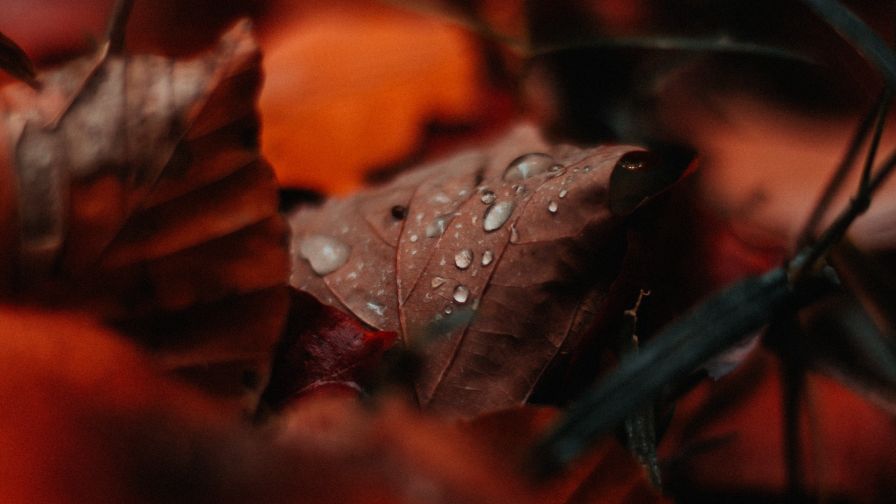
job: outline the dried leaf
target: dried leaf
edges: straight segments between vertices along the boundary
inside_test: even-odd
[[[226,34],[214,50],[194,60],[174,61],[158,57],[108,55],[102,52],[41,75],[42,89],[38,92],[22,86],[9,86],[0,93],[0,136],[8,142],[0,167],[2,190],[17,195],[10,207],[0,207],[7,285],[13,295],[43,302],[91,309],[151,349],[165,367],[251,411],[267,379],[272,347],[278,336],[287,311],[285,228],[277,212],[277,186],[271,171],[258,152],[258,120],[254,105],[260,84],[260,53],[245,21]]]
[[[616,146],[587,149],[548,145],[532,127],[519,128],[488,149],[470,151],[409,173],[391,183],[347,199],[331,200],[320,208],[300,209],[289,217],[293,231],[291,284],[351,313],[375,329],[398,331],[406,345],[421,346],[426,355],[423,373],[415,385],[421,406],[447,412],[468,414],[524,403],[548,365],[577,348],[591,319],[602,307],[610,285],[618,275],[625,244],[619,219],[610,214],[607,198],[610,175],[618,160],[636,147]]]
[[[339,386],[360,391],[365,379],[379,363],[384,351],[392,345],[396,337],[394,332],[374,331],[368,330],[351,317],[332,307],[321,304],[310,295],[292,289],[291,316],[275,357],[270,384],[264,395],[265,402],[276,409],[296,397],[309,393],[322,386]]]

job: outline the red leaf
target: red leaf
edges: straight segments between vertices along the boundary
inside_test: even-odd
[[[664,465],[668,468],[666,480],[671,493],[685,502],[707,500],[717,502],[730,498],[766,498],[784,495],[787,487],[783,433],[781,365],[777,358],[763,350],[755,353],[742,367],[718,382],[706,381],[678,403],[673,421],[660,447]],[[874,406],[832,379],[810,371],[799,416],[802,471],[807,495],[839,502],[890,502],[896,490],[896,463],[891,448],[896,442],[896,431],[890,414]]]
[[[393,344],[397,335],[393,332],[369,330],[354,319],[335,308],[321,304],[314,297],[300,291],[292,290],[292,303],[290,320],[276,355],[269,387],[265,392],[265,401],[274,408],[278,408],[295,397],[311,392],[320,387],[345,387],[360,391],[365,378],[379,363],[383,353]]]
[[[538,502],[556,504],[571,503],[658,503],[667,501],[651,486],[643,469],[623,446],[614,439],[610,438],[602,442],[560,476],[531,488]],[[518,468],[527,462],[532,446],[557,417],[559,411],[553,408],[525,406],[483,415],[461,425],[462,430],[475,436],[496,458]]]

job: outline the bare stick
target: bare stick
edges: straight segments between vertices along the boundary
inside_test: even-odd
[[[123,52],[125,47],[125,35],[127,22],[133,7],[133,0],[117,0],[114,6],[108,22],[105,38],[109,45],[109,54],[119,54]]]
[[[887,92],[883,91],[874,105],[863,117],[853,135],[844,155],[814,207],[812,212],[802,230],[797,241],[798,248],[802,248],[812,242],[817,229],[820,223],[858,158],[861,148],[872,129],[873,121],[881,109]]]

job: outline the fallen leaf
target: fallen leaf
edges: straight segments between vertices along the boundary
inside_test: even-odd
[[[107,55],[106,49],[39,75],[40,92],[18,84],[5,87],[0,94],[0,135],[7,141],[0,164],[0,192],[17,195],[0,206],[0,243],[4,248],[4,286],[16,299],[91,310],[139,341],[174,373],[232,400],[235,408],[252,410],[267,380],[273,347],[287,311],[285,227],[277,212],[277,186],[271,170],[258,153],[258,118],[254,106],[260,83],[260,55],[247,23],[240,23],[225,35],[214,50],[194,60],[176,61],[159,57]]]
[[[671,495],[685,502],[718,502],[733,499],[776,501],[784,496],[787,488],[780,360],[765,350],[756,352],[741,368],[717,382],[706,381],[678,402],[673,420],[660,446],[661,460],[666,470],[664,475]],[[799,417],[803,491],[812,498],[851,502],[889,502],[893,494],[896,466],[890,449],[896,436],[891,414],[874,406],[831,378],[809,371]]]
[[[603,308],[610,285],[618,276],[626,245],[621,219],[611,214],[607,200],[611,172],[624,154],[643,149],[621,145],[582,149],[566,145],[550,146],[532,127],[520,127],[487,149],[469,151],[411,172],[386,185],[343,199],[332,199],[319,208],[302,208],[291,214],[293,270],[290,284],[350,313],[373,328],[398,332],[405,345],[423,348],[425,364],[416,385],[418,401],[426,408],[457,414],[470,414],[520,404],[527,399],[547,367],[579,346],[593,317]]]
[[[266,83],[260,103],[264,124],[261,142],[283,186],[308,187],[341,195],[360,187],[367,171],[401,161],[414,153],[424,136],[426,124],[435,121],[467,123],[483,116],[481,60],[472,37],[461,28],[440,20],[375,3],[349,0],[285,14],[277,32],[266,43]]]
[[[546,504],[657,502],[668,502],[650,483],[644,470],[617,440],[608,437],[586,456],[558,477],[531,485],[531,490],[539,502]],[[529,405],[486,414],[459,424],[462,431],[472,435],[481,442],[485,449],[503,463],[516,468],[525,467],[531,455],[532,446],[547,430],[561,412],[555,408]]]
[[[264,399],[266,404],[276,409],[298,397],[323,387],[340,387],[358,391],[362,390],[365,380],[379,364],[383,354],[393,343],[396,337],[394,332],[372,331],[364,327],[355,319],[335,308],[324,305],[308,294],[292,290],[291,316],[276,352],[269,387],[265,390]]]

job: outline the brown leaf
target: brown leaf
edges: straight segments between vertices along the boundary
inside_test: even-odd
[[[0,129],[9,143],[0,162],[0,190],[17,194],[11,207],[0,207],[0,245],[5,249],[6,290],[37,301],[92,309],[151,349],[167,368],[251,410],[267,380],[272,347],[281,329],[287,311],[285,228],[277,212],[276,181],[258,151],[258,118],[254,106],[260,84],[260,53],[245,21],[223,36],[216,49],[193,60],[175,61],[159,57],[107,55],[104,51],[40,75],[41,91],[11,85],[0,92]]]
[[[612,216],[606,203],[610,175],[619,158],[637,147],[613,146],[582,149],[564,145],[550,146],[530,127],[520,127],[486,150],[474,150],[411,172],[389,184],[346,199],[331,200],[319,208],[301,209],[291,215],[293,265],[292,284],[328,303],[345,309],[376,329],[398,331],[405,344],[425,348],[425,365],[416,387],[420,405],[441,411],[468,414],[524,403],[548,365],[577,348],[593,316],[601,310],[611,282],[618,276],[626,242],[617,218]]]

